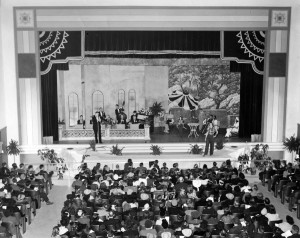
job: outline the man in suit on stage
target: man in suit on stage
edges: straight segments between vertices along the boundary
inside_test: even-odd
[[[96,111],[94,115],[92,117],[93,129],[95,136],[95,142],[98,143],[102,143],[101,134],[101,121],[102,121],[98,111]]]
[[[131,115],[131,119],[130,120],[131,124],[135,124],[139,123],[137,117],[137,112],[135,111],[133,111],[133,115]]]
[[[102,107],[100,107],[99,110],[99,115],[101,119],[101,123],[103,121],[106,121],[106,115]]]
[[[120,113],[118,119],[118,124],[125,124],[126,126],[127,120],[127,116],[124,112],[124,109],[120,109]]]
[[[118,121],[120,113],[120,109],[118,104],[116,104],[115,114],[116,116],[116,121]]]

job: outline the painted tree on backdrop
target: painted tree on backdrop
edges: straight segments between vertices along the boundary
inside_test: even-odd
[[[171,66],[169,73],[169,88],[173,90],[178,90],[190,93],[194,98],[198,100],[201,108],[213,108],[217,109],[224,108],[229,109],[234,111],[239,110],[239,103],[240,81],[240,77],[239,73],[231,73],[229,69],[229,65],[208,65],[198,66],[184,65],[182,66]]]

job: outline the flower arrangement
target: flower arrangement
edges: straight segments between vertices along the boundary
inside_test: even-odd
[[[96,144],[95,140],[90,140],[89,143],[90,147],[88,148],[90,148],[94,151],[96,151]]]
[[[103,125],[104,124],[106,128],[110,126],[112,127],[113,126],[117,124],[115,120],[113,120],[109,115],[106,119],[106,120],[103,121]]]
[[[256,167],[260,170],[263,170],[268,164],[271,159],[272,158],[268,157],[268,152],[269,146],[266,144],[256,144],[251,150],[250,154],[251,160],[255,160],[254,163]],[[261,160],[263,161],[260,161]]]
[[[156,155],[160,155],[162,152],[162,147],[160,147],[157,145],[151,145],[150,149],[153,151],[149,154]]]
[[[250,158],[249,157],[247,154],[242,154],[244,155],[240,155],[238,158],[238,161],[245,163],[249,161]]]
[[[44,148],[46,149],[38,150],[38,154],[41,158],[41,159],[45,161],[45,160],[49,163],[63,163],[64,161],[64,159],[58,157],[56,152],[52,149]]]
[[[118,144],[114,145],[116,146],[112,146],[111,150],[111,154],[118,155],[122,155],[122,150],[126,147],[120,148],[119,149]]]
[[[192,145],[191,143],[190,146],[190,150],[188,152],[192,154],[202,154],[203,152],[203,147],[201,147],[197,144]]]

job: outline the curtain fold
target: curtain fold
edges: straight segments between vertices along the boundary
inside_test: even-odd
[[[251,138],[251,134],[261,134],[262,109],[263,82],[263,75],[260,75],[254,72],[253,67],[249,64],[239,64],[235,62],[231,62],[230,67],[231,72],[241,72],[240,97],[240,113],[239,132],[239,136],[245,138]]]
[[[48,73],[44,75],[41,75],[41,82],[42,104],[42,117],[43,133],[43,137],[49,136],[53,136],[53,141],[58,141],[58,108],[57,85],[57,70],[68,70],[68,63],[64,64],[58,64],[54,65]]]

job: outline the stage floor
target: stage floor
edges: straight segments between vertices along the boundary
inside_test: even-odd
[[[150,136],[151,140],[150,141],[138,140],[124,140],[120,139],[116,141],[117,140],[104,141],[103,139],[103,144],[120,143],[204,143],[205,141],[205,137],[204,135],[197,132],[199,135],[199,137],[196,137],[192,136],[188,137],[189,133],[189,131],[184,131],[181,137],[178,132],[175,130],[174,131],[168,134],[162,132],[160,133],[151,133]],[[246,142],[246,141],[250,142],[252,138],[242,138],[237,136],[228,138],[224,138],[224,134],[219,134],[216,138],[216,140],[220,139],[224,139],[225,142],[232,143]],[[53,143],[55,144],[87,144],[87,141],[78,139],[79,140],[69,140],[57,141]]]

